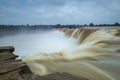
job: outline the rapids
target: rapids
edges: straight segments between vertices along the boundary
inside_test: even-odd
[[[62,28],[61,29],[48,31],[38,34],[22,34],[6,37],[0,39],[0,46],[4,46],[8,45],[15,46],[16,50],[16,52],[15,53],[19,55],[22,60],[27,63],[33,73],[37,75],[44,75],[53,73],[58,72],[66,72],[75,75],[75,76],[88,78],[91,80],[119,80],[120,78],[120,52],[120,29],[108,29],[110,28],[104,29],[84,29],[78,28],[74,29]]]

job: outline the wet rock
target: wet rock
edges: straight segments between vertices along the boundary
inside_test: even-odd
[[[70,74],[66,73],[54,73],[56,74],[51,74],[46,76],[46,77],[55,79],[56,80],[64,80],[62,79],[69,80],[89,80],[85,78],[82,78],[76,77]]]

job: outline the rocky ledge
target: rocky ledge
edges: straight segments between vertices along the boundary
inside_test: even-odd
[[[71,75],[72,74],[64,73],[56,73],[43,76],[40,76],[32,74],[32,73],[27,65],[23,62],[21,62],[23,61],[19,59],[15,59],[19,56],[13,54],[14,50],[14,47],[10,46],[6,46],[4,47],[0,47],[0,80],[88,80],[90,79],[76,77]]]

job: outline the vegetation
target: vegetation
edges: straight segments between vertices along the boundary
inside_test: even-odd
[[[93,23],[81,25],[74,25],[76,24],[70,25],[63,25],[59,24],[53,25],[28,25],[30,24],[22,25],[6,25],[4,24],[0,25],[0,37],[5,37],[6,36],[18,34],[22,32],[25,33],[29,33],[37,31],[36,32],[43,30],[42,31],[48,30],[54,28],[74,28],[89,27],[120,27],[120,24],[117,22],[113,24],[95,24]]]
[[[74,25],[76,24],[70,25],[63,25],[59,24],[53,25],[28,25],[30,24],[22,25],[8,25],[4,24],[0,25],[0,29],[5,29],[5,28],[9,29],[13,29],[11,30],[16,29],[43,29],[56,28],[71,28],[84,27],[107,27],[105,26],[110,27],[114,27],[112,26],[116,27],[120,27],[120,24],[117,22],[113,24],[95,24],[93,23],[81,25]]]

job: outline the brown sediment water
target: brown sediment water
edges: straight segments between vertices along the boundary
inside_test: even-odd
[[[63,29],[58,29],[63,32],[68,36],[76,39],[78,44],[77,43],[76,47],[71,48],[69,51],[65,51],[63,50],[59,52],[55,52],[50,54],[48,53],[42,53],[26,57],[22,60],[27,63],[30,68],[32,72],[38,75],[44,75],[53,73],[58,72],[66,72],[75,75],[75,76],[88,78],[91,80],[119,80],[120,78],[120,56],[120,30],[116,29],[84,29],[78,28],[74,29],[62,28]],[[58,46],[57,44],[56,46]]]

